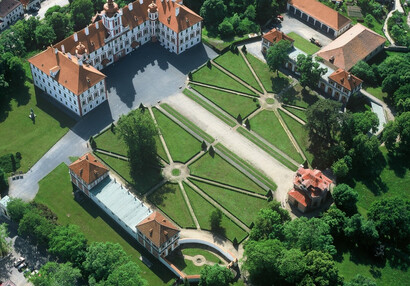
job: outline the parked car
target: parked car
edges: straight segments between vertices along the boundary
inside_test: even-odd
[[[17,268],[18,271],[21,272],[22,272],[25,267],[27,267],[27,264],[24,262],[20,264]]]
[[[282,22],[283,20],[284,19],[282,15],[277,15],[277,19],[281,20]]]
[[[312,37],[310,40],[310,42],[318,46],[318,47],[322,47],[322,46],[319,41]]]
[[[21,263],[25,262],[25,258],[23,257],[19,257],[14,263],[14,267],[18,267]]]

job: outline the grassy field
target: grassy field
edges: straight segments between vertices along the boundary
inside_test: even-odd
[[[313,159],[313,155],[308,151],[309,144],[310,146],[307,129],[306,131],[303,125],[302,125],[291,117],[283,112],[284,111],[279,110],[279,112],[285,122],[292,133],[300,148],[301,148],[305,155],[308,161],[311,163]]]
[[[202,41],[214,47],[218,50],[221,51],[225,48],[229,46],[233,43],[237,41],[242,40],[248,38],[248,34],[241,37],[237,37],[237,36],[227,39],[222,40],[219,36],[213,34],[207,31],[208,30],[204,27],[202,30]]]
[[[294,32],[292,32],[287,35],[293,39],[294,39],[294,46],[299,49],[303,51],[308,54],[312,55],[318,51],[320,50],[320,48],[314,44],[304,38],[298,34]]]
[[[150,190],[154,186],[162,180],[162,177],[158,169],[151,168],[147,168],[145,173],[139,177],[137,182],[133,182],[133,180],[130,175],[130,168],[128,162],[120,159],[115,158],[111,156],[97,152],[94,153],[107,165],[122,177],[129,183],[133,186],[133,187],[138,193],[143,194]]]
[[[197,95],[195,94],[191,91],[187,89],[186,88],[183,92],[186,96],[193,100],[211,113],[230,126],[233,127],[237,124],[232,118],[223,114],[216,109],[208,103],[206,102]]]
[[[14,154],[19,151],[22,155],[21,165],[19,170],[26,172],[65,134],[75,124],[74,120],[58,109],[42,96],[36,96],[35,89],[32,83],[32,78],[28,62],[24,61],[24,67],[26,72],[27,78],[23,85],[10,88],[5,93],[1,95],[0,104],[0,144],[0,156],[10,153]],[[34,123],[29,117],[31,107],[36,115]],[[8,96],[11,100],[7,100]]]
[[[196,266],[191,260],[185,259],[184,258],[180,250],[178,248],[177,250],[173,252],[173,253],[166,257],[166,259],[176,266],[177,268],[183,272],[188,275],[193,275],[200,274],[200,272],[203,267],[204,266]]]
[[[151,194],[148,198],[153,203],[172,219],[175,222],[180,226],[186,228],[188,227],[195,228],[195,225],[189,211],[180,189],[178,185],[169,183],[157,190]]]
[[[289,78],[285,75],[279,71],[279,75],[275,72],[276,73],[271,72],[267,64],[258,59],[249,53],[246,53],[246,57],[256,73],[263,85],[266,91],[277,94],[289,85]]]
[[[70,224],[77,224],[90,242],[97,241],[108,241],[120,244],[126,252],[139,266],[141,270],[141,275],[148,281],[150,285],[171,285],[174,281],[174,275],[168,270],[163,265],[140,246],[135,239],[130,236],[96,205],[89,199],[84,200],[81,204],[75,201],[72,194],[73,188],[69,178],[68,167],[63,163],[39,182],[39,191],[35,198],[35,201],[46,205],[58,216],[58,223],[63,225]],[[148,258],[154,264],[150,269],[138,259],[141,254]]]
[[[303,90],[302,85],[298,84],[293,87],[289,89],[281,95],[281,101],[286,104],[293,105],[300,107],[306,108],[313,104],[314,103],[319,99],[313,92],[309,92],[308,90]]]
[[[201,150],[201,142],[188,133],[173,121],[162,113],[157,109],[153,109],[153,111],[160,129],[172,158],[174,161],[185,162],[187,161],[197,153]]]
[[[244,118],[254,111],[259,107],[259,102],[251,98],[222,91],[200,86],[195,85],[191,85],[192,88],[211,101],[219,107],[235,118],[240,114]]]
[[[382,87],[380,86],[376,87],[365,87],[365,90],[377,98],[383,101],[385,101],[387,99],[388,95],[387,93],[382,91]]]
[[[248,226],[256,219],[258,211],[262,208],[266,207],[268,203],[267,200],[262,199],[254,197],[241,193],[229,190],[208,184],[197,181],[192,180],[195,185],[196,185],[235,216]]]
[[[211,230],[210,219],[210,215],[216,208],[210,203],[197,193],[190,187],[184,183],[184,188],[190,201],[192,207],[197,219],[201,229],[207,230]],[[248,235],[245,231],[223,214],[221,224],[221,229],[218,233],[223,236],[227,238],[232,242],[236,236],[238,242],[244,239]]]
[[[223,159],[223,158],[216,154],[213,158],[207,153],[197,160],[189,166],[192,175],[194,175],[226,184],[254,192],[264,194],[267,193],[255,183],[238,170]]]
[[[214,138],[202,130],[174,109],[172,107],[165,103],[164,103],[160,105],[163,109],[173,116],[186,126],[203,138],[205,140],[210,143],[214,142]]]
[[[299,118],[306,122],[307,122],[306,110],[302,110],[291,107],[285,106],[287,107],[283,107],[287,110]]]
[[[208,262],[217,263],[221,263],[221,260],[211,252],[200,248],[183,248],[181,252],[185,255],[193,256],[200,255],[204,256],[205,258]]]
[[[253,131],[257,133],[273,145],[285,153],[296,161],[299,162],[303,161],[299,154],[293,145],[285,131],[279,121],[274,112],[266,110],[260,112],[250,120],[251,128]]]
[[[239,52],[235,54],[229,51],[224,54],[216,58],[214,61],[247,83],[258,91],[262,92],[261,88],[244,60]]]
[[[256,94],[232,78],[227,75],[223,72],[214,66],[210,68],[205,64],[203,67],[196,71],[192,75],[192,80],[194,81],[203,83],[223,88],[229,89],[240,92],[246,93],[252,95],[256,95]]]

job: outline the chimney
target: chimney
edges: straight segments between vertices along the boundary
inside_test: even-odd
[[[79,66],[83,66],[83,61],[82,60],[78,60],[78,64]]]
[[[99,29],[99,23],[98,20],[95,24],[96,29]]]
[[[175,9],[175,16],[177,17],[179,14],[179,9],[181,8],[177,7]]]
[[[121,9],[123,8],[119,9],[119,15],[122,16],[123,14],[123,9]]]
[[[61,49],[63,53],[65,53],[65,49],[64,45],[61,45]]]
[[[58,49],[56,48],[55,47],[54,51],[57,56],[58,53]]]
[[[333,64],[335,59],[334,56],[331,56],[329,60],[329,62]]]
[[[69,53],[67,53],[67,56],[69,60],[72,60],[71,54]]]
[[[80,171],[80,175],[81,177],[83,173],[83,169],[81,167]]]
[[[143,3],[143,0],[139,0],[139,2],[142,6]]]
[[[74,33],[74,41],[77,42],[78,41],[78,37],[77,33]]]
[[[88,160],[88,154],[86,154],[85,158],[86,156],[86,160]]]
[[[129,3],[128,5],[129,11],[132,11],[133,9],[133,3]]]
[[[89,27],[87,27],[89,26],[85,27],[85,35],[89,35]]]
[[[344,81],[344,78],[341,78],[341,82],[343,85]],[[348,77],[348,79],[349,79],[349,78]]]

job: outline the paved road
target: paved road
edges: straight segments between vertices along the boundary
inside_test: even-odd
[[[22,180],[11,181],[9,193],[13,197],[19,197],[27,201],[34,198],[38,190],[38,182],[51,171],[62,162],[69,163],[69,156],[79,156],[88,151],[86,142],[91,135],[95,135],[122,115],[138,107],[141,102],[145,104],[154,104],[170,95],[178,93],[180,88],[184,86],[187,73],[203,64],[210,58],[216,57],[216,53],[204,45],[198,45],[180,55],[171,54],[158,44],[148,43],[117,63],[103,70],[107,77],[108,102],[101,105],[85,116],[32,167]]]
[[[219,142],[236,154],[263,172],[268,176],[273,179],[278,186],[276,193],[276,197],[278,201],[284,201],[288,190],[292,187],[294,172],[285,167],[256,145],[234,130],[212,114],[190,99],[181,93],[167,98],[164,101],[169,104],[175,109],[190,120],[204,131],[213,137]]]

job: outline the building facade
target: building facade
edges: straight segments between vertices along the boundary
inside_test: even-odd
[[[84,67],[92,68],[98,71],[119,60],[140,46],[150,41],[157,42],[171,52],[179,54],[201,42],[202,18],[185,6],[182,1],[168,0],[158,0],[154,1],[140,0],[131,3],[120,9],[117,4],[111,0],[107,0],[103,10],[94,16],[90,25],[54,45],[54,49],[58,50],[58,54],[66,57],[73,62]],[[50,71],[43,71],[39,80],[34,81],[35,85],[57,100],[70,110],[81,116],[86,114],[107,99],[105,87],[105,82],[100,83],[96,89],[91,90],[87,89],[76,95],[79,99],[76,105],[66,102],[64,98],[58,98],[62,91],[67,89],[69,84],[64,81],[54,81]],[[30,60],[33,75],[42,69],[41,63],[49,61],[41,52]],[[78,74],[77,82],[85,81],[86,77],[82,74]],[[54,88],[49,90],[53,83],[62,86]],[[103,85],[104,91],[100,90]],[[49,53],[45,53],[50,57]]]
[[[6,28],[10,25],[18,20],[24,15],[24,11],[23,6],[21,2],[17,0],[4,0],[0,1],[0,30],[2,30]]]
[[[20,0],[21,4],[22,2],[23,7],[26,11],[30,10],[36,7],[40,7],[40,5],[41,1],[39,0]]]
[[[272,46],[281,40],[286,40],[288,41],[293,45],[294,40],[288,36],[284,33],[275,28],[270,31],[262,36],[262,40],[261,51],[264,54],[266,54],[267,50]]]

